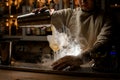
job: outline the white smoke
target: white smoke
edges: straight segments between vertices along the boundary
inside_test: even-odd
[[[66,32],[61,33],[57,31],[55,27],[52,25],[51,27],[52,31],[52,35],[48,35],[47,38],[48,42],[49,40],[49,44],[51,48],[52,50],[53,48],[54,54],[54,61],[55,61],[67,55],[71,55],[78,56],[76,55],[80,54],[81,50],[79,43],[78,44],[77,40],[73,39],[72,38],[70,34],[70,31],[69,30]]]

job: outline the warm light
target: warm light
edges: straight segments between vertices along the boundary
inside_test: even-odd
[[[12,0],[9,0],[9,4],[11,5],[12,4]]]
[[[118,6],[118,4],[115,4],[115,6]]]
[[[8,19],[5,20],[8,21]]]
[[[9,24],[10,23],[6,22],[6,26],[9,26]]]
[[[75,7],[78,7],[79,5],[79,1],[77,0],[74,1]]]
[[[40,2],[45,3],[46,1],[45,0],[41,0]]]
[[[21,3],[22,1],[23,0],[18,0],[18,3]]]
[[[13,15],[10,15],[10,18],[13,18]]]
[[[8,26],[9,26],[9,19],[6,19],[6,21],[5,25]]]
[[[52,0],[48,0],[48,4],[50,4],[50,1]]]
[[[18,23],[17,25],[17,20],[15,20],[15,24],[17,27]]]
[[[17,0],[17,9],[19,7],[21,2],[23,1],[21,0]]]
[[[17,0],[13,3],[16,5],[18,5],[18,4]]]
[[[9,4],[10,3],[6,2],[6,6],[9,6]]]

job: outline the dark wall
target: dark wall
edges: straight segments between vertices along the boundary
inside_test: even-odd
[[[119,30],[120,26],[120,7],[117,6],[113,6],[116,4],[120,6],[120,0],[104,0],[106,5],[105,8],[105,9],[109,16],[110,14],[112,19],[112,23],[113,29],[112,28],[113,32],[113,45],[117,46],[116,47],[118,62],[118,68],[120,73],[120,28]],[[112,5],[112,6],[111,7],[111,5]]]
[[[113,29],[113,36],[114,40],[113,38],[113,43],[116,47],[117,55],[118,59],[118,63],[119,73],[120,71],[120,28],[119,30],[120,26],[120,9],[118,8],[113,8],[115,9],[111,9],[111,13],[110,13],[112,17]]]

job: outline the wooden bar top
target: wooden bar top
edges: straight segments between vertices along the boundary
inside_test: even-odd
[[[0,66],[0,80],[120,80],[120,74],[118,73],[105,73],[95,72],[91,72],[91,70],[87,69],[86,68],[87,72],[83,70],[75,72],[73,71],[69,72],[71,71],[62,71],[46,70],[41,70],[29,68],[17,68],[8,66],[4,67],[6,66]]]

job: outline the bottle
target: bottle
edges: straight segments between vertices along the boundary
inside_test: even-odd
[[[9,35],[9,26],[6,25],[5,28],[4,33],[5,35]]]
[[[12,20],[11,29],[11,35],[16,35],[16,29],[15,20]]]
[[[11,60],[9,52],[9,48],[10,44],[9,42],[2,42],[1,45],[0,49],[1,53],[0,56],[1,54],[1,64],[4,65],[10,65]]]
[[[45,36],[46,34],[46,27],[44,26],[42,27],[40,27],[40,34],[41,36]]]
[[[1,36],[4,32],[4,30],[5,30],[3,25],[2,24],[1,22],[0,25],[0,34]]]
[[[9,35],[10,32],[9,29],[10,31],[9,27],[10,29],[9,25],[9,21],[10,20],[6,19],[5,24],[4,34],[7,35]]]
[[[26,30],[26,35],[32,35],[32,31],[30,27],[27,27]]]
[[[21,35],[20,36],[22,35],[22,28],[20,27],[18,27],[17,31],[17,35]]]
[[[22,8],[23,4],[22,0],[19,4],[19,6],[17,10],[17,13],[22,13]]]
[[[3,15],[4,11],[4,7],[3,4],[0,4],[0,17],[3,17],[4,13]]]
[[[7,1],[4,9],[4,13],[5,15],[9,15],[9,3]]]
[[[52,35],[52,32],[51,27],[46,27],[46,35]]]
[[[11,9],[11,15],[15,15],[17,12],[16,5],[15,4],[15,0],[12,0]]]
[[[35,32],[36,30],[36,35],[39,36],[40,34],[40,28],[38,27],[34,29],[36,29]]]

